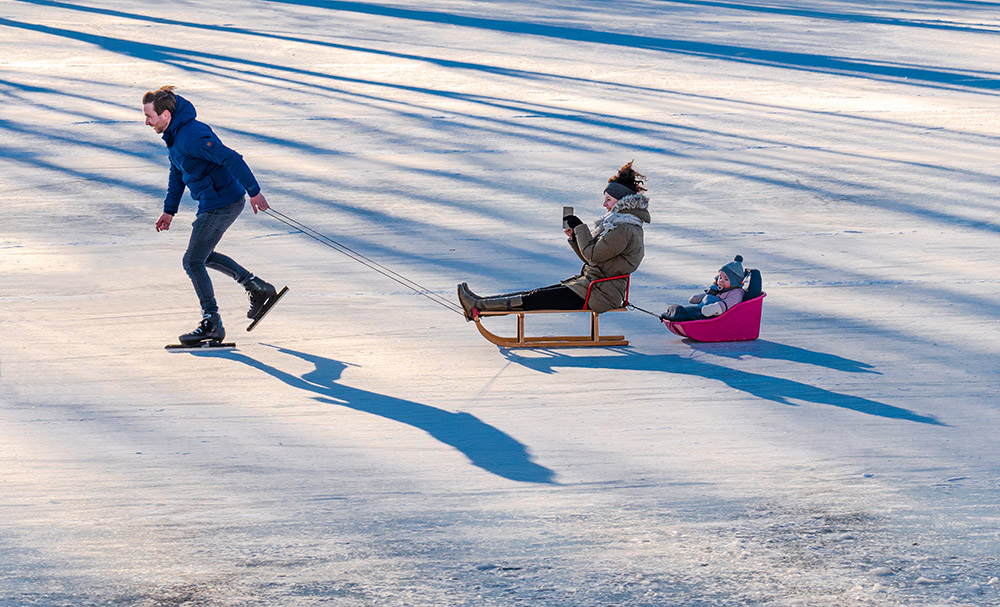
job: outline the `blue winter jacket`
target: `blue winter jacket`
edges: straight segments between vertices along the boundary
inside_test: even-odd
[[[192,198],[198,201],[198,214],[232,204],[247,194],[252,197],[260,193],[260,188],[253,174],[241,155],[224,145],[208,125],[196,120],[196,110],[190,102],[178,95],[176,99],[176,106],[169,125],[162,135],[168,149],[170,164],[169,182],[163,209],[165,213],[173,214],[177,212],[185,187],[189,189]]]

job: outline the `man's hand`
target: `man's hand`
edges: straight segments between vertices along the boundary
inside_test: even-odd
[[[155,226],[157,232],[168,230],[172,221],[173,215],[168,213],[163,213],[156,222]]]
[[[256,214],[260,211],[268,210],[270,207],[265,198],[263,193],[259,193],[255,196],[251,197],[250,202],[254,213]]]

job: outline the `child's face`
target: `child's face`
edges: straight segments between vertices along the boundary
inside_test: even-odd
[[[730,287],[730,282],[728,277],[725,272],[720,271],[716,278],[716,282],[717,286],[721,289],[726,289]]]

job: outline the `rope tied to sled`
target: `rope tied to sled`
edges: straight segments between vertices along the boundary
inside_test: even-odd
[[[655,317],[658,319],[661,318],[659,314],[646,310],[631,303],[628,303],[626,306],[627,309],[640,311]]]
[[[439,294],[359,253],[347,246],[277,211],[272,208],[262,211],[273,218],[317,241],[337,251],[382,275],[442,306],[458,314],[464,316],[462,308]]]
[[[404,276],[361,254],[347,246],[274,209],[270,208],[263,212],[280,222],[333,249],[426,298],[439,305],[464,317],[464,312],[460,306],[415,281]],[[628,302],[625,307],[630,310],[636,310],[650,315],[659,319],[660,315],[637,306]]]

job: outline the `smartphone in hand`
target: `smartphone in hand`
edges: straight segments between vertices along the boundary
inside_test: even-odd
[[[574,214],[574,208],[571,206],[563,206],[563,212],[562,216],[565,218],[566,217]],[[570,229],[564,218],[563,223],[563,229]]]

